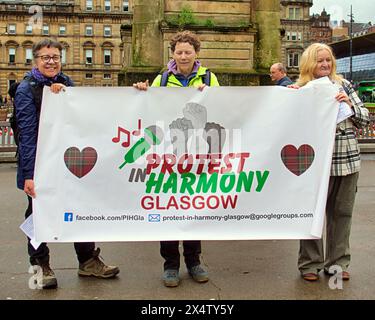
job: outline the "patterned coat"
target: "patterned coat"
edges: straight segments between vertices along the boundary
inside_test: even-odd
[[[343,85],[353,105],[354,115],[351,117],[338,124],[336,130],[335,142],[332,160],[331,172],[331,176],[345,176],[360,171],[360,151],[354,128],[365,128],[369,123],[369,112],[367,108],[365,108],[363,103],[358,96],[349,81],[343,79]]]

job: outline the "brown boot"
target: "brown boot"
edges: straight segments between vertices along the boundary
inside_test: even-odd
[[[39,261],[37,260],[38,265],[33,265],[34,272],[35,274],[34,278],[37,286],[40,289],[52,289],[57,288],[57,280],[55,275],[52,269],[51,269],[48,261]]]
[[[111,278],[116,276],[119,272],[119,268],[116,266],[109,266],[105,264],[104,263],[100,258],[99,253],[100,255],[100,248],[97,248],[93,253],[93,257],[85,262],[79,264],[78,275],[81,276],[92,276],[100,278]]]

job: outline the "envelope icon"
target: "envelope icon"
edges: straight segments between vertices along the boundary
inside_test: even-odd
[[[149,214],[148,217],[148,221],[151,222],[160,222],[160,214]]]

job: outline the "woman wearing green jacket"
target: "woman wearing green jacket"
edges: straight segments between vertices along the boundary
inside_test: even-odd
[[[170,43],[173,59],[167,64],[167,71],[155,78],[151,86],[156,87],[164,86],[171,87],[196,87],[202,91],[206,85],[213,86],[219,86],[218,80],[214,74],[203,67],[197,57],[200,50],[200,42],[197,36],[193,33],[189,31],[176,33]],[[175,241],[161,241],[160,253],[165,260],[163,277],[164,285],[168,287],[175,287],[179,285],[179,271],[180,263],[179,240]],[[202,283],[209,280],[207,271],[200,265],[201,241],[183,241],[183,254],[188,271],[191,277],[196,281]],[[147,90],[149,84],[148,80],[145,82],[139,82],[132,85],[139,90]]]

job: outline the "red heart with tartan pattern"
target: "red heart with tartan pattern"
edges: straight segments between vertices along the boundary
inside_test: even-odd
[[[299,149],[292,145],[286,145],[281,151],[281,157],[283,162],[287,169],[297,176],[301,175],[309,169],[314,160],[315,155],[314,150],[310,145],[304,144],[299,147]]]
[[[82,150],[82,152],[76,147],[70,147],[65,151],[64,156],[64,160],[65,164],[69,171],[77,177],[81,178],[87,174],[92,170],[96,163],[97,159],[97,153],[95,149],[91,147],[87,147]]]

